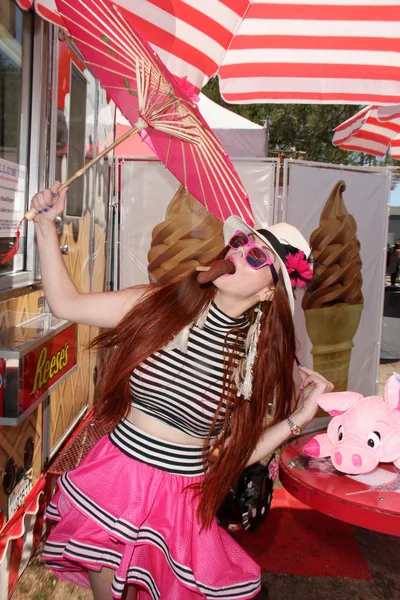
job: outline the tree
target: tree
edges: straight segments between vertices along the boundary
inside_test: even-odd
[[[302,153],[307,160],[314,161],[348,165],[370,166],[395,164],[391,157],[380,158],[367,154],[342,150],[332,145],[333,129],[339,124],[345,121],[362,108],[361,106],[351,105],[295,104],[255,104],[237,105],[227,104],[220,96],[218,78],[211,79],[203,89],[203,93],[216,103],[252,121],[264,125],[267,121],[269,129],[269,150],[271,155],[283,153],[288,157],[295,157]]]

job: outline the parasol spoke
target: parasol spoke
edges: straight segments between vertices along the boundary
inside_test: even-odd
[[[202,178],[197,161],[193,146],[190,146],[190,150],[192,155],[193,162],[195,166],[196,171],[198,180],[201,188],[203,201],[205,207],[210,213],[207,198],[203,184]],[[218,198],[217,200],[217,205],[218,203]]]
[[[83,38],[76,35],[71,37],[74,41],[84,45],[94,50],[98,54],[103,54],[106,58],[110,58],[110,53],[102,50],[98,46],[93,44],[96,42],[98,43],[98,39],[87,29],[81,26],[82,31],[89,35],[93,38],[93,43],[91,44]],[[121,65],[133,73],[135,73],[134,67],[130,65],[131,57],[129,58],[129,62],[118,59],[116,55],[112,58],[114,62]],[[84,62],[88,63],[87,58]],[[135,62],[138,58],[134,58]],[[68,18],[64,20],[69,20]],[[126,75],[126,73],[123,74]]]
[[[226,203],[230,208],[231,212],[234,213],[231,205],[227,200],[225,192],[228,192],[231,200],[237,211],[240,216],[246,220],[243,215],[242,211],[238,205],[237,200],[239,197],[229,178],[224,180],[225,185],[222,188],[221,183],[222,178],[223,180],[223,173],[220,169],[221,165],[220,161],[218,160],[218,156],[214,153],[208,152],[206,153],[202,152],[202,156],[207,163],[210,171],[214,173],[215,178],[220,191],[223,196]],[[245,205],[246,211],[248,207]],[[247,216],[251,216],[250,212]],[[215,175],[216,172],[218,176]],[[230,183],[230,185],[226,184]]]
[[[136,40],[131,36],[129,31],[122,31],[121,26],[122,16],[116,11],[110,12],[108,7],[103,2],[97,2],[97,6],[102,5],[104,10],[103,12],[96,11],[92,10],[87,2],[83,0],[74,0],[73,5],[66,0],[63,2],[74,12],[77,19],[82,18],[92,26],[96,28],[101,35],[106,31],[110,34],[110,38],[122,53],[125,53],[131,45],[138,47]],[[78,5],[83,7],[84,11],[77,9]],[[84,10],[89,13],[90,16],[85,16]],[[146,54],[150,54],[146,47]]]
[[[64,0],[64,2],[75,14],[75,18],[63,15],[63,20],[75,24],[79,22],[79,28],[97,40],[102,39],[104,44],[104,39],[105,31],[107,31],[111,37],[107,41],[112,41],[121,53],[126,55],[127,60],[133,58],[127,54],[127,48],[126,40],[121,40],[117,37],[115,37],[115,29],[113,29],[111,24],[103,21],[89,9],[86,3],[82,3],[81,0],[77,0],[77,2],[84,6],[86,10],[92,13],[92,18],[90,18],[77,8],[76,3],[72,4]],[[82,23],[76,20],[82,18],[91,26],[95,28],[101,36],[98,38],[89,30],[82,25]],[[110,45],[106,45],[112,53],[116,51]],[[136,56],[132,57],[136,59]]]
[[[222,194],[227,205],[232,210],[231,206],[227,200],[224,190],[227,190],[231,199],[239,214],[242,215],[242,212],[237,203],[236,198],[239,198],[236,188],[230,178],[224,180],[224,188],[221,187],[221,181],[225,173],[223,173],[224,167],[221,173],[221,167],[225,165],[221,164],[219,155],[210,149],[206,154],[201,147],[196,149],[208,164],[208,167],[213,174],[221,193]],[[235,179],[234,182],[236,184]]]
[[[151,126],[158,131],[162,132],[186,141],[191,144],[198,145],[199,143],[197,138],[185,132],[185,129],[181,127],[175,127],[171,124],[172,125],[166,125],[162,122],[155,122],[154,125],[152,120]]]
[[[170,98],[174,101],[178,101],[173,91],[173,87],[171,85],[166,88],[162,83],[161,79],[158,77],[156,88],[152,90],[151,94],[148,94],[147,99],[148,99],[147,108],[148,112],[152,114],[154,110],[155,112],[155,108],[159,103],[159,99],[160,95],[168,96]]]
[[[125,115],[129,113],[138,112],[139,112],[139,108],[131,108],[133,109],[129,109],[125,111],[124,112],[120,111],[122,116],[125,116],[123,117],[127,118]]]
[[[183,168],[183,175],[184,183],[183,183],[185,190],[189,189],[187,187],[188,183],[187,181],[187,177],[186,160],[185,147],[182,140],[180,142],[182,158]]]
[[[143,114],[144,110],[143,111],[144,108],[145,100],[142,93],[142,80],[140,76],[140,68],[139,61],[137,61],[135,66],[136,70],[136,77],[137,93],[140,113]]]
[[[169,168],[168,166],[169,156],[170,158],[170,153],[172,145],[173,138],[171,137],[170,137],[168,142],[168,146],[164,163],[165,167]]]
[[[110,36],[109,41],[111,41],[111,36],[113,42],[118,48],[121,53],[126,56],[128,63],[132,59],[136,61],[139,57],[144,58],[145,54],[148,64],[154,64],[154,59],[149,51],[143,46],[143,47],[138,44],[132,46],[132,42],[135,41],[132,35],[132,29],[126,36],[124,32],[124,39],[122,40],[114,36],[115,31],[112,27],[114,20],[109,24],[97,18],[97,20],[102,26],[106,28]],[[93,19],[90,19],[82,13],[78,11],[76,7],[65,0],[65,2],[78,16],[82,16],[89,25],[97,30],[103,41],[104,29],[97,25],[96,20],[96,14]],[[92,37],[98,41],[98,39],[91,31],[79,24],[79,27]],[[84,2],[78,1],[78,2],[91,12]],[[68,17],[64,17],[66,21],[75,22],[75,21]],[[120,14],[116,13],[113,17],[117,17],[122,18]],[[128,52],[130,47],[133,49],[133,53]],[[111,44],[107,46],[112,52]],[[70,36],[74,39],[79,39],[75,36]]]
[[[120,77],[128,79],[128,77],[127,73],[121,72],[106,66],[105,65],[90,61],[86,61],[86,64],[90,67],[94,67],[100,70],[111,73]],[[130,90],[125,85],[125,89]],[[130,78],[134,79],[131,75]]]
[[[215,191],[213,180],[215,177],[212,169],[206,168],[204,161],[204,155],[196,148],[198,156],[204,172],[209,184],[209,186],[213,194],[213,197],[217,204],[218,209],[220,216],[220,220],[224,221],[225,217],[224,213],[221,207],[220,201]],[[210,170],[213,175],[213,178],[210,177]],[[226,203],[226,199],[224,198],[224,199]]]
[[[111,22],[111,27],[115,24],[124,38],[125,45],[135,48],[136,50],[141,56],[146,55],[148,62],[152,64],[155,69],[159,70],[156,58],[156,54],[150,46],[147,47],[138,37],[133,30],[132,27],[122,14],[118,10],[115,6],[107,6],[103,0],[100,0],[100,3],[108,14]],[[112,28],[112,33],[115,31]]]
[[[227,176],[232,186],[232,187],[241,186],[240,180],[231,174],[229,170],[225,169],[225,164],[221,157],[219,153],[213,144],[210,144],[208,137],[203,135],[200,132],[201,141],[200,145],[205,156],[209,156],[213,158],[221,169],[222,169]],[[241,189],[244,191],[244,188]]]
[[[142,84],[142,77],[144,85],[143,92],[141,96],[141,102],[142,100],[141,108],[144,109],[146,105],[146,100],[150,98],[152,93],[150,86],[151,76],[151,72],[149,77],[145,77],[144,61],[142,60],[136,64],[136,69],[137,73],[136,78],[140,87]]]
[[[228,178],[232,182],[232,186],[239,186],[240,190],[244,193],[246,193],[242,183],[236,173],[228,168],[226,163],[223,159],[223,154],[226,154],[225,151],[219,141],[215,139],[202,130],[199,134],[204,142],[207,151],[214,155],[216,159]]]

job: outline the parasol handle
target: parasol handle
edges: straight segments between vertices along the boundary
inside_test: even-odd
[[[135,126],[128,131],[119,138],[112,143],[107,147],[98,155],[91,160],[83,167],[74,174],[59,188],[58,193],[64,189],[68,187],[76,180],[80,177],[95,164],[104,157],[119,144],[132,135],[141,129]],[[29,221],[33,220],[38,213],[34,208],[31,208],[25,213],[24,218]]]

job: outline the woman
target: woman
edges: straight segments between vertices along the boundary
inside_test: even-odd
[[[297,248],[309,253],[307,242],[296,229],[283,223],[257,233],[236,217],[230,217],[223,227],[228,249],[223,253],[234,273],[217,277],[216,281],[199,285],[196,272],[175,285],[147,285],[110,293],[79,294],[66,272],[53,220],[65,209],[65,190],[52,205],[60,186],[57,181],[51,189],[38,193],[31,201],[35,209],[43,288],[52,313],[68,320],[109,329],[96,340],[97,346],[112,349],[102,377],[97,416],[116,425],[111,434],[99,440],[77,468],[59,478],[59,488],[46,513],[58,523],[49,536],[43,554],[48,566],[61,578],[92,589],[96,600],[115,598],[138,599],[194,600],[198,598],[256,598],[260,593],[260,569],[216,522],[215,514],[244,467],[260,460],[312,420],[317,410],[316,398],[333,386],[316,372],[300,367],[302,397],[298,407],[294,406],[295,393],[293,379],[295,345],[292,312],[294,306],[291,279],[302,274],[288,265],[288,256],[300,258]],[[267,429],[266,419],[273,404],[275,414]],[[211,446],[216,460],[207,462]]]
[[[390,257],[389,264],[389,272],[391,280],[391,287],[394,287],[396,285],[396,281],[398,276],[400,259],[400,243],[396,243],[393,247]]]

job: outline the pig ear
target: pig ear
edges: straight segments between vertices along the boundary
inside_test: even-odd
[[[394,409],[400,410],[400,375],[394,373],[388,380],[386,384],[384,394],[385,400],[393,410]]]
[[[344,413],[363,397],[362,395],[354,392],[345,391],[345,392],[335,392],[324,394],[318,397],[317,402],[320,407],[332,416],[340,415]]]

